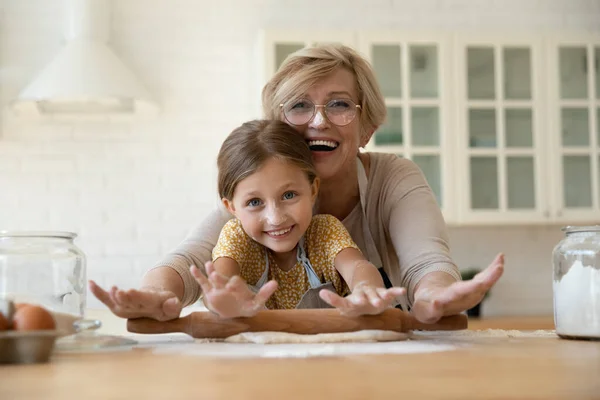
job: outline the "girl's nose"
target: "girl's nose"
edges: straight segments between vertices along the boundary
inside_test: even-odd
[[[281,210],[279,206],[268,207],[266,214],[266,219],[269,224],[273,226],[276,226],[281,224],[286,221],[285,220],[285,216],[283,210]]]

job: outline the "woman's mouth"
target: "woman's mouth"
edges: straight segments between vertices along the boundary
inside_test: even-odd
[[[307,142],[311,151],[320,151],[329,152],[335,150],[339,145],[339,143],[334,141],[328,140],[309,140]]]

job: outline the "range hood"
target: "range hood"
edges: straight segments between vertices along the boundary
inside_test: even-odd
[[[67,43],[54,58],[13,101],[12,108],[20,114],[63,116],[75,115],[148,114],[158,110],[158,106],[153,100],[151,95],[134,74],[117,56],[108,45],[110,26],[110,0],[63,0],[65,7],[65,36]]]

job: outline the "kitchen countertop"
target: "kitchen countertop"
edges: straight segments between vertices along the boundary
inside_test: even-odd
[[[560,339],[552,335],[533,336],[518,335],[511,337],[461,338],[457,350],[434,353],[387,355],[359,355],[336,357],[269,359],[231,359],[188,356],[180,354],[153,354],[150,348],[83,354],[58,353],[49,364],[0,367],[0,399],[29,398],[57,399],[72,398],[98,399],[139,398],[203,398],[232,399],[257,398],[313,399],[422,398],[490,399],[494,398],[543,399],[561,398],[576,399],[600,399],[600,341],[577,341]],[[470,322],[470,329],[536,329],[545,329],[552,321],[551,317],[518,317],[514,318],[490,318]]]

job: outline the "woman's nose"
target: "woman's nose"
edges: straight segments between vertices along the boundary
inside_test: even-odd
[[[328,124],[328,120],[325,114],[324,109],[323,107],[318,107],[315,112],[315,114],[313,118],[309,122],[309,126],[316,129],[321,129],[325,128]]]

